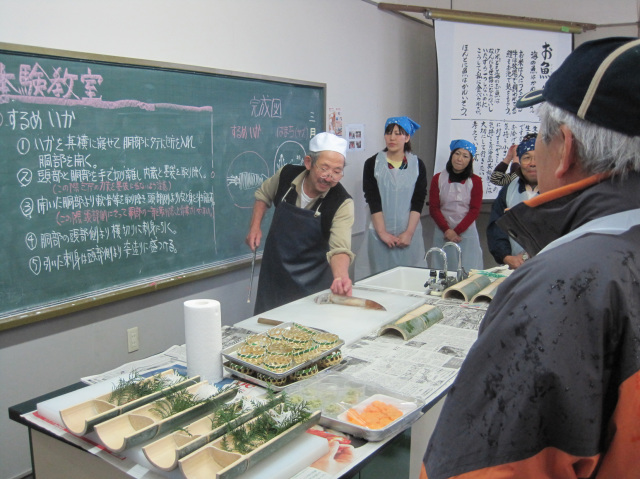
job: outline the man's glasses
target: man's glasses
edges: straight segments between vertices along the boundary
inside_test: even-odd
[[[522,165],[528,165],[535,161],[535,156],[530,154],[527,155],[526,152],[520,159],[521,166]]]
[[[321,178],[326,180],[339,181],[344,175],[343,170],[337,171],[330,171],[330,169],[326,167],[321,167],[316,164],[314,166],[318,171]]]

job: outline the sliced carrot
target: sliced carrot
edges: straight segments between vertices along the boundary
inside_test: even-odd
[[[392,405],[379,401],[373,401],[360,412],[352,408],[347,411],[347,420],[353,424],[371,429],[379,429],[383,428],[403,415],[402,411]]]
[[[354,424],[364,427],[368,427],[367,423],[355,409],[352,408],[347,411],[347,417],[348,421]]]

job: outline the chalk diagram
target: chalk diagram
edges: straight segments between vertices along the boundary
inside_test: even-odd
[[[273,171],[275,172],[282,167],[288,164],[303,165],[306,154],[304,147],[299,143],[295,141],[286,141],[280,145],[277,150],[274,159],[274,167]]]
[[[235,206],[242,208],[252,208],[255,200],[254,195],[255,191],[269,175],[267,162],[257,153],[252,151],[248,151],[240,154],[233,159],[228,167],[226,179],[227,190],[233,201]]]

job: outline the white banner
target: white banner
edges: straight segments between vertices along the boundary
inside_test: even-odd
[[[464,138],[474,143],[477,148],[474,172],[483,179],[484,199],[492,199],[496,197],[500,187],[490,184],[489,179],[494,168],[506,155],[508,148],[513,144],[518,144],[526,133],[538,131],[538,120],[533,108],[519,110],[515,108],[516,101],[527,92],[542,88],[550,75],[571,52],[571,34],[460,23],[435,20],[435,26],[439,79],[439,101],[438,134],[434,174],[444,169],[450,154],[449,145],[452,139]]]

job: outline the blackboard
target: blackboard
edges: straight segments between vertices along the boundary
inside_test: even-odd
[[[34,321],[244,266],[251,258],[245,243],[256,187],[285,163],[302,163],[310,138],[324,128],[325,85],[186,66],[0,44],[0,191],[3,214],[3,247],[0,251],[0,329]]]

